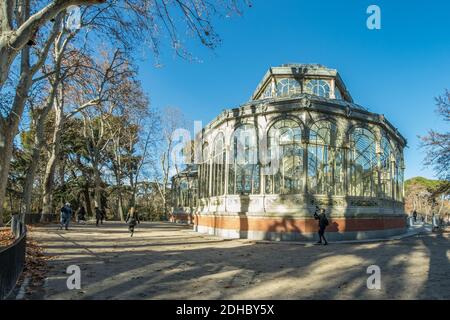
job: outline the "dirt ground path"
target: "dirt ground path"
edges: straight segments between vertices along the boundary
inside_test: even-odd
[[[183,226],[166,223],[143,223],[139,225],[136,234],[131,238],[124,224],[108,222],[98,228],[93,225],[75,225],[68,231],[60,231],[57,226],[34,227],[31,236],[44,246],[46,254],[54,256],[49,262],[50,269],[42,290],[24,298],[31,299],[425,299],[450,299],[450,247],[449,234],[421,235],[400,240],[372,243],[334,244],[327,246],[305,245],[285,243],[261,243],[245,240],[226,240],[216,237],[198,234]],[[367,290],[367,268],[372,264],[381,268],[381,290]],[[81,289],[68,290],[66,268],[71,265],[78,265],[81,270]]]

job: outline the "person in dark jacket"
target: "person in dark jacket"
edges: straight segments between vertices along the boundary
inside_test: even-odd
[[[78,215],[77,216],[79,224],[80,222],[84,223],[86,221],[85,214],[86,216],[86,211],[83,205],[81,205],[78,211]]]
[[[134,229],[137,223],[140,223],[139,215],[138,214],[134,207],[133,207],[129,209],[125,222],[128,223],[128,227],[132,237],[134,233]]]
[[[103,223],[103,211],[99,208],[96,205],[95,209],[96,223],[97,228],[99,226],[99,222]]]
[[[65,230],[68,230],[68,228],[71,218],[72,214],[72,210],[70,204],[71,203],[67,203],[61,208],[60,212],[61,214],[60,218],[61,226],[60,224],[60,229],[65,228]]]
[[[417,214],[416,210],[414,210],[412,216],[413,214],[413,220],[415,224],[417,220]]]
[[[316,211],[314,214],[314,218],[319,221],[319,232],[318,230],[319,237],[319,241],[316,243],[321,244],[322,244],[322,238],[324,241],[324,245],[327,245],[328,243],[325,237],[325,230],[329,223],[325,212],[325,209],[321,209],[321,210],[317,207],[316,206]],[[320,212],[319,214],[317,213]]]
[[[105,208],[102,208],[101,211],[101,224],[103,224],[103,221],[106,220],[106,212]]]

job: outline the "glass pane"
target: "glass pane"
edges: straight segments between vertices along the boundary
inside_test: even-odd
[[[266,176],[266,187],[265,189],[267,193],[284,194],[291,194],[300,192],[303,167],[303,149],[301,145],[301,130],[297,122],[289,119],[278,120],[269,130],[268,135],[268,143],[271,155],[277,158],[272,160],[271,164],[277,163],[278,165],[274,170],[273,174]]]
[[[234,131],[233,138],[233,158],[229,161],[234,164],[229,166],[229,194],[252,194],[259,193],[259,168],[257,164],[258,158],[257,149],[256,132],[254,127],[250,125],[243,125]]]
[[[376,178],[377,174],[376,169],[377,161],[374,135],[368,130],[364,128],[355,128],[351,135],[351,149],[350,153],[351,157],[350,173],[351,179],[351,185],[350,187],[351,195],[358,196],[366,196],[371,197],[376,196]]]
[[[279,80],[278,79],[276,86],[276,96],[283,97],[283,96],[287,96],[298,93],[301,93],[301,88],[299,83],[296,79],[288,78],[284,78]]]
[[[329,81],[318,79],[315,79],[307,81],[305,89],[306,92],[312,94],[317,95],[323,97],[329,98],[330,92],[330,86]]]

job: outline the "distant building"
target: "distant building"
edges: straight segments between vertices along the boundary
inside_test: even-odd
[[[337,71],[320,65],[302,64],[288,64],[270,68],[258,85],[249,102],[235,109],[226,110],[205,127],[198,139],[202,145],[202,160],[173,177],[174,206],[172,212],[172,221],[192,222],[196,231],[231,238],[290,240],[313,239],[317,230],[317,222],[312,218],[316,206],[326,209],[330,219],[328,235],[331,240],[356,239],[384,237],[404,232],[406,227],[403,199],[403,149],[406,144],[405,138],[381,115],[371,112],[355,103]]]

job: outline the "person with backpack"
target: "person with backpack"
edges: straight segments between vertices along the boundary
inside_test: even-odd
[[[321,209],[321,211],[317,206],[314,214],[314,218],[319,221],[319,232],[318,230],[319,237],[319,241],[316,243],[321,244],[322,244],[322,238],[324,242],[324,245],[328,245],[328,243],[325,237],[325,230],[329,223],[329,222],[326,215],[325,209]],[[320,210],[320,214],[316,213]]]
[[[131,237],[133,237],[134,231],[134,229],[137,223],[140,223],[139,215],[138,214],[134,207],[131,207],[128,212],[125,222],[128,223],[128,227],[131,234]]]

